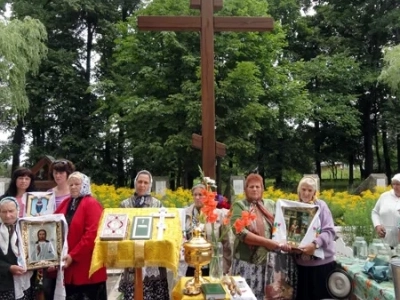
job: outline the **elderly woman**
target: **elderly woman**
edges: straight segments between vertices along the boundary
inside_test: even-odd
[[[265,295],[267,255],[269,251],[281,250],[282,245],[275,241],[271,240],[272,229],[274,219],[273,215],[275,204],[272,200],[263,200],[262,196],[264,188],[263,180],[261,176],[257,174],[249,174],[245,181],[245,200],[237,200],[232,205],[232,213],[231,224],[233,225],[236,220],[241,217],[243,211],[249,211],[255,213],[257,217],[251,227],[245,229],[239,233],[235,233],[236,237],[234,247],[232,269],[232,275],[239,275],[245,278],[257,299],[263,300]]]
[[[151,173],[145,170],[141,170],[137,175],[134,181],[135,193],[129,198],[122,201],[120,207],[125,208],[137,208],[162,207],[161,202],[157,199],[151,196],[152,178]],[[165,268],[161,267],[146,267],[146,275],[143,281],[143,294],[145,300],[169,300],[169,294],[167,276],[167,272]],[[133,299],[134,291],[134,269],[125,269],[120,282],[119,290],[123,295],[123,300]]]
[[[30,278],[31,272],[27,273],[25,269],[18,265],[18,260],[19,252],[17,244],[17,235],[14,228],[18,218],[18,212],[19,206],[15,197],[5,197],[0,202],[0,215],[2,222],[0,225],[0,294],[0,300],[12,300],[19,299],[23,300],[34,299],[34,295],[33,290],[30,286]],[[14,284],[18,282],[18,286]]]
[[[381,194],[372,211],[371,215],[374,228],[379,237],[384,238],[387,243],[392,247],[396,247],[399,242],[397,232],[398,234],[398,221],[400,217],[399,211],[400,207],[400,173],[394,176],[391,180],[392,189],[388,191]]]
[[[214,211],[218,214],[218,218],[214,225],[214,229],[215,235],[218,240],[221,234],[225,234],[222,238],[223,252],[223,273],[228,274],[230,270],[232,258],[232,252],[230,240],[229,235],[229,229],[223,224],[223,220],[228,213],[228,209],[217,209]],[[186,219],[187,239],[191,239],[191,229],[196,226],[199,222],[199,218],[203,204],[203,197],[204,197],[202,192],[206,187],[202,184],[198,184],[191,189],[194,201],[190,206],[185,209]],[[212,229],[211,224],[207,223],[205,228],[207,240],[211,241]],[[194,276],[195,268],[189,266],[186,272],[186,276]],[[209,276],[209,270],[208,265],[202,269],[202,276]]]
[[[64,214],[69,227],[67,239],[68,245],[68,254],[63,258],[64,264],[64,279],[67,299],[107,300],[106,281],[107,279],[106,268],[102,268],[97,271],[89,278],[89,271],[98,228],[103,209],[101,205],[96,199],[91,196],[90,181],[86,175],[79,172],[74,172],[69,176],[68,181],[71,196],[62,202],[55,212]]]
[[[34,180],[34,176],[30,169],[25,168],[21,167],[15,170],[12,175],[11,181],[7,190],[4,195],[0,197],[0,199],[8,196],[15,197],[19,206],[19,217],[24,217],[26,210],[25,204],[25,199],[23,199],[23,195],[27,192],[31,192],[35,191]]]
[[[312,177],[305,177],[300,180],[297,191],[300,202],[318,205],[320,213],[319,215],[321,226],[321,231],[316,239],[300,248],[304,252],[300,255],[296,255],[296,261],[298,268],[297,300],[318,300],[330,297],[327,287],[327,279],[330,272],[336,268],[334,257],[335,252],[334,247],[334,239],[335,237],[334,224],[331,212],[325,202],[316,198],[317,183]],[[324,260],[313,256],[316,249],[322,249],[324,253]]]

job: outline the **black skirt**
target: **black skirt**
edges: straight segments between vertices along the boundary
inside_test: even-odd
[[[107,300],[107,293],[106,282],[99,282],[101,283],[82,285],[75,285],[67,284],[65,285],[67,300],[103,300]]]
[[[15,294],[14,290],[10,291],[4,291],[0,292],[0,300],[15,300]],[[34,289],[30,288],[24,291],[24,296],[21,298],[16,299],[18,300],[33,300],[35,299],[35,295],[33,290]]]
[[[336,268],[336,262],[331,262],[324,265],[316,266],[304,266],[298,265],[297,269],[298,271],[298,276],[297,295],[296,300],[318,300],[322,299],[331,298],[328,291],[327,286],[327,280],[330,273],[332,271]]]

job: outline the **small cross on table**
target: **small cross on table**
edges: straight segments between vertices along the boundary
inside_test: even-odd
[[[174,218],[176,214],[168,213],[166,208],[165,207],[161,207],[159,211],[159,213],[154,213],[150,215],[153,217],[159,217],[159,221],[157,224],[158,231],[157,234],[157,240],[162,240],[164,231],[166,228],[165,222],[165,218]]]
[[[225,145],[221,143],[216,143],[215,132],[214,68],[214,31],[269,31],[273,29],[273,19],[265,17],[229,17],[213,16],[214,11],[222,9],[223,4],[223,0],[190,0],[190,8],[202,10],[200,16],[138,16],[138,28],[141,30],[166,31],[201,31],[201,84],[202,106],[202,134],[199,146],[199,136],[192,137],[192,146],[202,149],[202,167],[205,176],[215,178],[216,170],[215,166],[216,156],[225,156]]]

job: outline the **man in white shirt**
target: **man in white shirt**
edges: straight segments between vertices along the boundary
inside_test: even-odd
[[[385,242],[389,244],[392,248],[393,247],[397,246],[399,242],[398,235],[399,230],[398,228],[400,220],[400,172],[391,179],[392,190],[382,193],[377,202],[371,213],[372,221],[376,232],[380,238],[384,238]]]

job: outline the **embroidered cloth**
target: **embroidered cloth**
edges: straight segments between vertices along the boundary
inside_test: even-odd
[[[169,269],[177,276],[179,261],[179,252],[182,239],[182,230],[179,211],[175,208],[168,208],[168,213],[174,213],[176,218],[165,218],[166,229],[164,232],[163,240],[157,240],[158,224],[159,218],[154,217],[153,221],[152,238],[149,240],[130,240],[130,236],[132,231],[133,216],[150,216],[151,214],[159,212],[159,208],[108,208],[103,210],[103,215],[99,224],[98,232],[92,257],[91,266],[89,272],[89,276],[105,265],[108,268],[118,268],[141,267],[147,266],[150,267],[165,267]],[[101,241],[99,237],[101,233],[101,229],[105,214],[128,214],[130,220],[127,239],[120,241]]]

